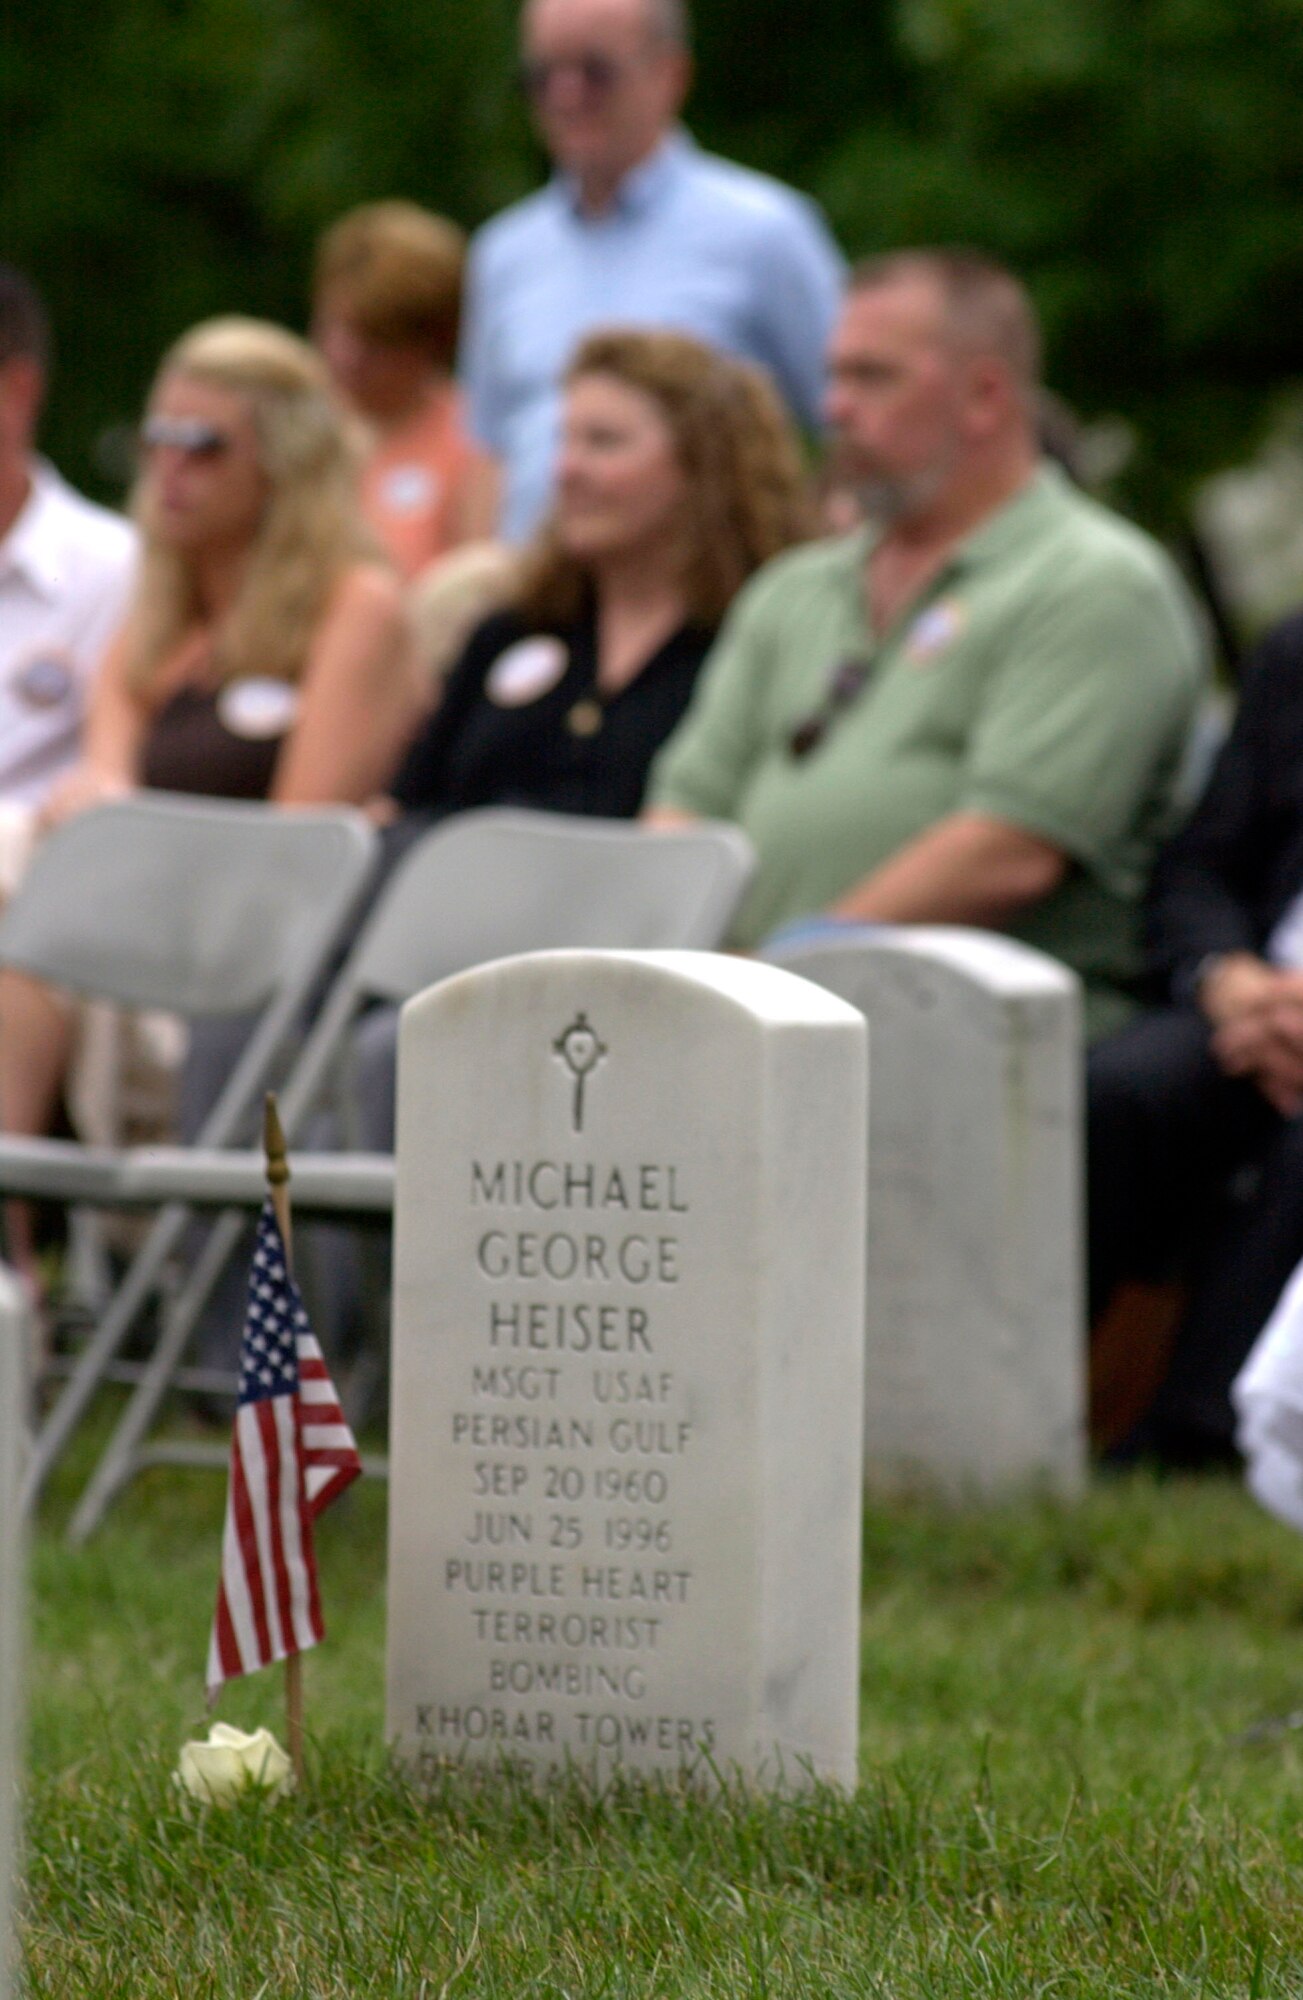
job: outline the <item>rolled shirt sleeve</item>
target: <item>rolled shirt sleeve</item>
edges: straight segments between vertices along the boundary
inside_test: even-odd
[[[1156,813],[1175,775],[1191,705],[1191,677],[1186,665],[1194,639],[1182,643],[1179,608],[1149,579],[1112,578],[1091,591],[1070,577],[1027,609],[1010,631],[1007,655],[991,676],[969,744],[957,807],[1003,819],[1051,842],[1121,895],[1135,894],[1154,839],[1163,829],[1157,819],[1137,824],[1137,801],[1153,795]]]

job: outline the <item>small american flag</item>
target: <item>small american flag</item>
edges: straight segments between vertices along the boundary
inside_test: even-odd
[[[210,1696],[229,1678],[260,1668],[317,1644],[324,1637],[312,1540],[312,1521],[362,1471],[357,1449],[290,1271],[284,1243],[269,1198],[259,1220],[241,1354],[239,1397],[232,1444],[220,1583],[205,1678]]]

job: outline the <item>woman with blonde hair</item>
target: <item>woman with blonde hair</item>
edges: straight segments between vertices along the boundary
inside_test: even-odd
[[[92,689],[83,759],[53,795],[46,816],[51,820],[140,785],[226,797],[265,798],[283,805],[362,801],[386,781],[422,713],[399,581],[378,557],[357,511],[355,458],[323,364],[307,344],[280,328],[250,319],[222,318],[194,327],[164,357],[150,395],[141,435],[141,468],[132,503],[143,541],[140,568],[124,626],[111,646]],[[0,975],[0,1117],[7,1132],[38,1133],[48,1129],[72,1045],[72,1011],[53,990],[16,972]],[[10,1217],[10,1256],[31,1275],[31,1235],[17,1213]]]
[[[389,794],[390,808],[435,816],[492,803],[612,816],[637,813],[651,757],[682,714],[719,621],[735,593],[755,568],[808,531],[806,489],[797,441],[774,391],[760,372],[675,332],[613,329],[585,339],[567,373],[562,436],[552,510],[524,561],[509,605],[478,626],[449,675],[440,704],[410,751]]]
[[[306,344],[281,328],[253,320],[225,317],[193,328],[163,358],[141,431],[142,468],[132,501],[143,539],[138,582],[123,629],[108,653],[93,690],[83,763],[55,803],[54,812],[133,785],[298,803],[359,800],[384,779],[417,722],[419,705],[399,582],[378,557],[357,509],[355,457],[321,362]]]

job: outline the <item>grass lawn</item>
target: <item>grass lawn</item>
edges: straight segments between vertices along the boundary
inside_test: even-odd
[[[1303,1540],[1265,1519],[1230,1480],[1102,1482],[1078,1510],[1031,1504],[954,1516],[921,1504],[873,1511],[866,1522],[861,1781],[857,1795],[705,1801],[631,1787],[596,1801],[573,1787],[541,1795],[457,1776],[420,1795],[389,1767],[382,1744],[384,1490],[355,1489],[319,1527],[328,1643],[304,1663],[312,1754],[309,1786],[293,1802],[187,1815],[168,1780],[181,1740],[206,1728],[200,1693],[223,1499],[216,1477],[155,1471],[139,1482],[91,1548],[72,1553],[58,1541],[59,1495],[31,1550],[35,1627],[29,1691],[30,1759],[25,1947],[30,1994],[58,1996],[498,1996],[502,1998],[873,1995],[882,2000],[952,2000],[952,1996],[1303,1996],[1303,1730],[1254,1727],[1303,1706]],[[279,1674],[233,1685],[218,1710],[226,1720],[281,1729]]]

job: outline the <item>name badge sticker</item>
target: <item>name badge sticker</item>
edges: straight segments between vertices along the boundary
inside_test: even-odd
[[[559,683],[569,664],[569,650],[558,637],[540,636],[521,640],[505,649],[494,662],[486,678],[485,689],[490,700],[499,707],[508,708],[525,705],[539,699]]]
[[[217,702],[218,719],[230,734],[251,741],[266,741],[282,736],[289,730],[297,715],[299,700],[298,690],[287,682],[266,677],[247,677],[232,681],[222,689]]]
[[[380,480],[380,498],[383,506],[394,515],[411,516],[433,508],[439,496],[440,483],[431,469],[417,462],[393,467]]]
[[[74,693],[75,679],[71,659],[57,652],[35,654],[21,664],[12,675],[10,684],[14,697],[25,708],[36,711],[49,711],[66,703]]]
[[[929,664],[948,648],[961,634],[967,622],[966,607],[955,598],[942,598],[925,608],[910,627],[905,644],[905,657],[918,666]]]

